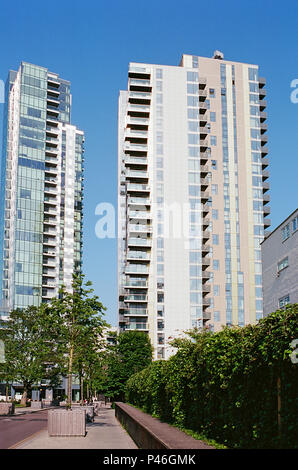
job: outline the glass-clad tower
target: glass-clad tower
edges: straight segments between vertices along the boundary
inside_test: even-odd
[[[70,83],[43,67],[22,62],[17,72],[10,70],[6,86],[6,91],[1,168],[0,250],[1,302],[2,313],[14,308],[35,305],[48,301],[58,293],[59,284],[70,288],[73,273],[81,271],[82,245],[82,219],[84,134],[70,123],[71,100]]]
[[[260,243],[264,236],[264,229],[270,226],[269,213],[267,139],[265,79],[259,77],[258,65],[223,60],[223,54],[217,51],[212,59],[184,54],[179,66],[130,63],[127,90],[120,92],[119,102],[118,175],[118,253],[119,325],[122,330],[136,329],[148,332],[155,349],[155,358],[166,358],[171,352],[170,339],[193,327],[208,327],[216,331],[224,325],[244,325],[255,322],[263,316],[262,303],[262,276]]]

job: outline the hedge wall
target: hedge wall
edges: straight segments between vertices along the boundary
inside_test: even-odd
[[[297,392],[298,364],[292,363],[293,349],[290,345],[291,341],[298,338],[298,304],[294,304],[272,314],[254,325],[243,327],[223,328],[220,332],[214,333],[207,330],[201,333],[193,331],[189,333],[190,339],[177,340],[173,342],[178,352],[167,361],[157,361],[145,369],[129,378],[126,388],[126,401],[165,421],[198,432],[231,448],[297,448],[298,426],[297,414],[298,404]]]

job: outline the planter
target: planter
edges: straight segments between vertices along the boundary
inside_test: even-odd
[[[48,407],[53,405],[53,401],[51,400],[44,399],[43,398],[42,403],[44,407]]]
[[[31,401],[31,403],[30,407],[34,409],[42,409],[43,407],[43,403],[40,401]]]
[[[14,403],[0,403],[0,415],[10,415],[14,414],[15,408],[15,407]]]
[[[85,410],[74,409],[69,411],[65,410],[49,410],[48,415],[48,432],[49,436],[85,436],[86,432],[86,414]]]

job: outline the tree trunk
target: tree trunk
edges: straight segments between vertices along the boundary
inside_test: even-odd
[[[73,359],[73,355],[74,349],[73,351],[73,346],[71,346],[70,351],[69,361],[68,376],[68,381],[67,400],[67,409],[69,409],[71,408],[72,400],[72,369]]]
[[[8,399],[8,383],[6,383],[6,402],[10,401]]]
[[[281,379],[280,374],[277,378],[277,409],[278,415],[277,413],[278,427],[278,436],[281,437]]]
[[[83,379],[83,375],[81,375],[81,403],[83,407],[84,401],[82,400],[84,400],[83,385],[84,381]]]
[[[25,405],[26,406],[27,399],[28,393],[28,389],[27,385],[24,384],[24,390],[21,400],[21,405]]]

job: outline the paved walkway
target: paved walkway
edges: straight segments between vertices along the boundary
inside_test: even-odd
[[[137,449],[137,446],[115,417],[115,413],[114,409],[102,407],[99,411],[93,423],[87,423],[86,428],[87,433],[85,437],[49,437],[47,430],[44,430],[14,446],[15,449]]]

